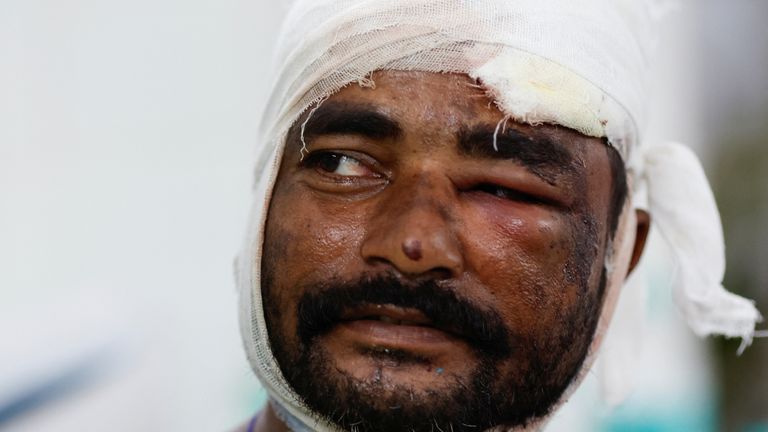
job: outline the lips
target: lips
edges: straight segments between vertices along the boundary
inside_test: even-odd
[[[433,327],[431,320],[425,316],[422,312],[415,309],[398,307],[393,305],[370,305],[370,304],[345,311],[342,315],[342,321],[350,321],[363,320],[380,321],[389,324],[412,326],[416,326]]]
[[[461,336],[449,329],[438,326],[422,312],[416,309],[398,307],[390,304],[378,305],[368,304],[346,310],[329,334],[339,336],[341,340],[350,342],[358,346],[373,348],[380,347],[386,347],[411,352],[423,352],[441,350],[461,341]]]

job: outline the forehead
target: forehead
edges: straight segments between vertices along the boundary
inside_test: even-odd
[[[602,138],[589,137],[568,128],[549,124],[531,125],[515,121],[501,111],[481,83],[464,74],[452,73],[435,73],[415,71],[388,71],[375,71],[371,76],[372,87],[351,84],[331,96],[323,103],[337,107],[346,105],[355,108],[363,106],[395,120],[405,133],[417,131],[423,135],[441,136],[455,136],[460,130],[480,126],[499,126],[505,130],[510,127],[529,136],[543,138],[566,145],[569,151],[580,159],[590,145],[602,149],[606,144]],[[295,123],[295,127],[304,123],[310,113],[305,113],[304,117]]]
[[[371,75],[372,87],[364,87],[352,84],[344,88],[329,98],[330,101],[353,103],[357,104],[366,103],[374,107],[383,114],[395,117],[406,127],[412,124],[424,125],[437,120],[441,121],[443,125],[460,127],[468,121],[477,122],[498,122],[503,116],[491,99],[487,97],[483,87],[464,74],[445,74],[411,71],[377,71]]]

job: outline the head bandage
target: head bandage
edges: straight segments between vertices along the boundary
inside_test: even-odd
[[[697,335],[719,334],[742,338],[746,347],[753,337],[755,323],[761,319],[752,302],[728,292],[720,285],[724,274],[724,250],[720,220],[711,191],[698,160],[692,152],[679,144],[641,145],[648,66],[654,31],[654,6],[647,0],[297,0],[289,13],[279,39],[277,78],[260,127],[261,153],[257,170],[259,176],[247,239],[238,261],[241,328],[249,360],[279,411],[294,430],[335,430],[306,409],[284,379],[270,350],[262,308],[260,270],[264,223],[287,132],[300,116],[348,84],[375,85],[369,77],[372,71],[389,69],[465,73],[482,84],[507,118],[532,124],[551,123],[569,127],[591,137],[606,137],[627,163],[636,196],[643,198],[657,228],[668,242],[678,264],[673,283],[675,301]]]

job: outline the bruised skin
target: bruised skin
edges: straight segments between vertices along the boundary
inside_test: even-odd
[[[577,373],[589,347],[605,295],[603,264],[609,236],[610,204],[613,180],[608,149],[600,139],[587,137],[567,129],[550,125],[531,126],[507,122],[504,132],[562,143],[566,153],[558,170],[537,163],[541,155],[526,154],[521,161],[477,157],[459,149],[459,138],[475,127],[496,128],[503,116],[472,80],[463,75],[389,71],[374,74],[375,90],[349,85],[323,103],[323,107],[342,111],[368,107],[397,123],[395,132],[383,125],[373,133],[347,124],[341,129],[326,125],[324,131],[305,135],[308,153],[304,157],[298,126],[290,132],[270,205],[265,235],[262,289],[272,349],[287,379],[314,409],[346,426],[360,419],[344,419],[345,399],[404,419],[432,406],[453,410],[472,389],[480,392],[486,403],[502,411],[482,414],[474,426],[519,425],[545,414]],[[342,285],[386,274],[413,290],[427,280],[500,323],[512,348],[500,358],[473,345],[472,337],[433,327],[421,311],[384,304],[368,305],[351,311],[345,320],[311,337],[301,338],[300,303]],[[336,165],[317,161],[317,155],[332,151],[357,161],[340,165],[340,175],[329,172]],[[322,395],[306,395],[301,392],[333,394],[335,409],[323,405]],[[370,317],[382,309],[390,323]],[[443,405],[440,397],[455,399]],[[325,121],[319,109],[317,122]],[[505,187],[503,194],[492,187]]]

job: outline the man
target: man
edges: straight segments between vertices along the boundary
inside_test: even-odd
[[[649,149],[639,147],[647,42],[652,32],[651,13],[644,2],[613,1],[317,0],[295,2],[280,41],[278,79],[263,123],[265,148],[251,230],[238,264],[242,298],[243,335],[251,363],[270,395],[270,405],[247,426],[252,430],[452,431],[536,430],[577,385],[594,360],[610,322],[623,281],[639,261],[651,221],[648,213],[633,206],[639,184],[647,188],[648,209],[680,260],[677,293],[682,309],[695,332],[742,336],[748,344],[759,315],[750,302],[722,290],[722,244],[714,201],[693,154],[674,143]]]

